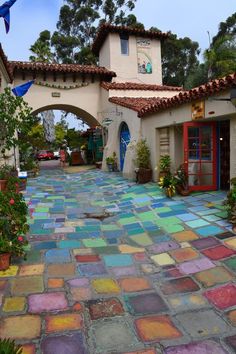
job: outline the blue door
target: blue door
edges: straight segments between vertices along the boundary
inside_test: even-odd
[[[128,127],[126,123],[122,123],[120,134],[120,170],[123,171],[124,162],[127,146],[129,144],[130,140],[130,132]]]

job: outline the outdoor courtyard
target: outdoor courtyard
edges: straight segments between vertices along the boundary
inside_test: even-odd
[[[156,183],[136,184],[123,178],[119,173],[107,173],[96,169],[74,173],[68,173],[60,169],[46,168],[34,179],[28,179],[27,189],[24,193],[30,212],[30,247],[27,260],[13,263],[9,270],[0,272],[1,336],[16,339],[17,343],[23,344],[23,354],[109,354],[113,353],[172,354],[224,354],[236,352],[236,310],[232,308],[236,303],[235,273],[236,269],[236,238],[232,231],[232,225],[227,222],[223,204],[226,194],[221,192],[194,193],[187,197],[167,198]]]

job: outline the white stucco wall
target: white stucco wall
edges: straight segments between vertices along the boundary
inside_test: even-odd
[[[172,97],[177,94],[179,93],[175,91],[164,90],[160,91],[154,90],[115,90],[111,89],[113,90],[109,90],[109,97],[132,97],[136,98],[139,97],[146,98],[153,97],[164,98],[168,98]]]
[[[123,82],[127,81],[132,82],[136,82],[162,85],[161,51],[161,45],[159,40],[155,39],[151,39],[151,41],[152,74],[142,74],[138,73],[137,60],[137,45],[136,41],[138,37],[131,35],[129,37],[129,55],[121,55],[120,39],[119,34],[115,33],[109,33],[100,51],[99,58],[99,65],[104,66],[108,69],[116,72],[117,76],[113,81],[119,82]],[[110,61],[108,64],[108,60]]]

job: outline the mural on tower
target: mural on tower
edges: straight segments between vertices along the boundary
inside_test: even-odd
[[[152,68],[151,49],[151,39],[139,38],[137,40],[137,57],[138,73],[143,74],[152,74]]]

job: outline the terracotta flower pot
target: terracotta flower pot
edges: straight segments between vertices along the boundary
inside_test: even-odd
[[[0,178],[0,191],[2,191],[2,192],[6,190],[7,184],[7,180],[1,180]]]
[[[144,183],[150,182],[152,179],[152,169],[140,168],[139,167],[137,174],[137,182],[141,184]]]
[[[0,253],[0,271],[2,271],[7,270],[10,266],[10,253]]]

